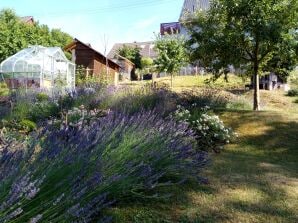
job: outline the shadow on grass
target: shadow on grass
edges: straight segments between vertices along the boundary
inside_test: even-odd
[[[229,111],[220,113],[226,123],[240,133],[240,138],[236,143],[231,145],[219,155],[212,155],[213,163],[211,168],[207,169],[206,173],[210,181],[210,185],[200,185],[193,183],[178,187],[166,188],[173,195],[170,199],[162,201],[139,202],[129,203],[125,202],[116,212],[116,222],[177,222],[184,223],[209,222],[298,222],[296,210],[297,198],[296,190],[298,183],[298,123],[280,114],[272,112],[261,112],[241,111],[233,112]]]
[[[244,89],[227,89],[226,91],[236,95],[242,95],[252,90]]]
[[[292,121],[285,121],[282,116],[274,113],[269,113],[263,112],[259,113],[251,112],[238,112],[238,114],[231,113],[227,114],[229,118],[229,123],[234,129],[239,130],[242,135],[236,145],[232,145],[218,157],[211,173],[211,179],[219,179],[220,183],[230,190],[231,196],[235,196],[238,198],[227,198],[224,202],[225,210],[228,212],[232,210],[240,213],[244,213],[253,216],[258,216],[260,222],[264,221],[269,218],[275,221],[290,222],[298,222],[297,216],[292,206],[298,205],[295,193],[298,183],[298,122]],[[240,189],[242,194],[236,191]]]

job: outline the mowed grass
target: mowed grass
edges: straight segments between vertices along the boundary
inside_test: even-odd
[[[293,102],[292,98],[286,97],[284,92],[280,91],[272,92],[262,90],[261,95],[263,111],[259,112],[247,111],[218,111],[225,124],[232,127],[239,135],[239,139],[233,144],[228,145],[222,153],[212,155],[212,162],[205,172],[209,182],[206,186],[193,182],[183,186],[171,188],[172,197],[165,200],[159,200],[148,202],[141,201],[125,202],[118,208],[111,211],[114,216],[115,222],[177,222],[185,223],[214,222],[261,222],[298,222],[298,104]],[[251,99],[253,92],[247,92],[241,95],[246,98]]]
[[[173,87],[176,91],[189,89],[199,87],[209,87],[221,89],[244,89],[245,85],[249,83],[249,80],[244,78],[244,79],[238,76],[232,75],[232,74],[228,76],[228,81],[226,81],[223,76],[219,78],[214,82],[209,82],[211,75],[207,75],[187,76],[174,76],[173,79]],[[171,77],[162,77],[164,78],[160,78],[154,79],[160,84],[165,84],[169,86],[170,86],[171,82]]]
[[[210,75],[185,76],[174,76],[173,79],[173,90],[178,92],[184,90],[190,90],[194,88],[203,87],[208,87],[220,89],[240,89],[244,90],[245,84],[249,84],[249,80],[245,78],[242,78],[238,76],[232,74],[228,76],[228,82],[222,77],[218,78],[215,82],[210,82],[209,84],[209,81],[212,76]],[[167,77],[155,78],[153,81],[157,83],[158,86],[166,86],[170,87],[171,83],[171,78],[172,77],[168,76]],[[153,80],[148,80],[150,81],[135,81],[120,83],[121,85],[136,86],[140,86],[146,84],[151,84]]]

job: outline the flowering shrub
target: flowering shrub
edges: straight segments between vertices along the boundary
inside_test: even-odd
[[[159,188],[181,183],[190,178],[197,178],[208,161],[206,152],[200,151],[193,148],[193,133],[185,124],[174,121],[170,119],[166,120],[162,119],[155,111],[136,113],[132,116],[111,112],[105,116],[87,125],[80,124],[78,128],[70,128],[69,124],[58,128],[49,125],[45,126],[36,136],[32,135],[32,139],[26,148],[23,144],[15,151],[10,150],[11,144],[6,144],[0,153],[0,222],[111,222],[110,218],[104,216],[103,210],[108,207],[123,199],[141,198],[145,199],[152,198],[156,199],[162,198],[164,194],[157,193]],[[81,112],[76,109],[75,113]]]
[[[178,106],[176,111],[174,113],[174,117],[179,121],[187,122],[191,128],[191,129],[195,131],[196,135],[196,140],[197,138],[199,148],[205,150],[213,150],[218,153],[223,147],[226,144],[230,143],[237,135],[236,133],[233,133],[232,129],[225,127],[224,124],[217,115],[208,114],[209,107],[205,106],[198,111],[192,113],[188,110],[182,106]],[[193,104],[192,107],[196,107],[196,104]]]

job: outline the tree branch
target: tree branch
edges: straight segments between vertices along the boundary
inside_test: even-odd
[[[259,63],[262,62],[265,57],[271,52],[271,48],[269,49],[265,52],[265,53],[258,61]]]
[[[246,48],[245,51],[248,55],[250,58],[250,60],[253,60],[254,58],[252,54],[251,55],[251,51],[250,53]]]

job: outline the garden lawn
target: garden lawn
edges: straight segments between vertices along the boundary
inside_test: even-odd
[[[194,76],[188,75],[186,76],[175,76],[173,79],[173,90],[177,91],[188,90],[199,87],[210,87],[220,89],[244,89],[245,85],[245,84],[249,84],[249,83],[248,79],[244,79],[238,76],[233,75],[229,75],[228,82],[225,81],[223,77],[218,78],[214,83],[208,83],[210,84],[205,83],[213,76],[209,75],[200,75]],[[167,77],[163,77],[154,79],[154,80],[158,85],[163,86],[163,85],[170,86],[171,82],[171,78],[172,77],[168,76]],[[121,83],[121,85],[136,86],[137,86],[148,83],[152,83],[151,79],[150,81],[136,81]]]
[[[248,79],[242,79],[241,77],[233,75],[229,75],[227,83],[222,76],[215,81],[208,84],[206,83],[211,77],[211,75],[198,75],[196,76],[175,76],[173,80],[173,88],[176,90],[183,90],[196,87],[204,87],[209,86],[214,88],[227,89],[244,89],[245,85],[245,84],[249,84]],[[170,86],[171,77],[164,77],[162,78],[158,78],[156,79],[158,83],[162,83],[166,84]]]
[[[223,152],[212,156],[212,163],[205,173],[209,180],[209,185],[199,185],[195,183],[190,183],[184,186],[172,188],[169,192],[174,195],[166,201],[138,202],[127,202],[118,208],[113,209],[112,213],[116,222],[179,222],[183,223],[216,222],[288,222],[298,222],[298,104],[293,103],[291,98],[285,96],[283,92],[278,91],[273,93],[262,91],[262,99],[264,111],[260,112],[246,111],[220,111],[219,114],[227,126],[231,126],[239,135],[238,141],[227,146]],[[250,97],[251,92],[244,94],[243,97]]]

